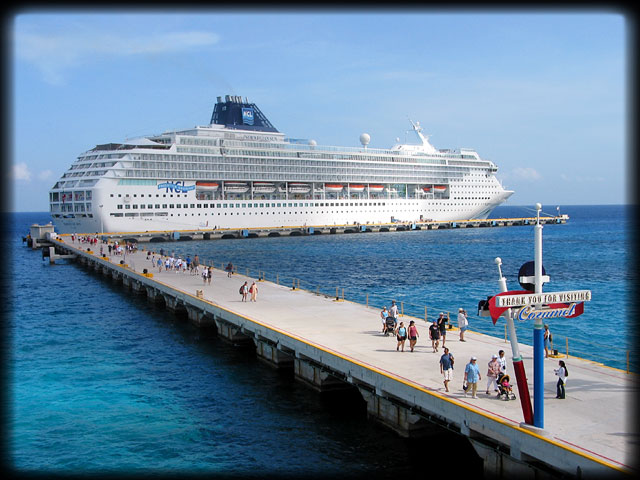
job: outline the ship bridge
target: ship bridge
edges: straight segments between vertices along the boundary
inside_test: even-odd
[[[215,104],[211,119],[211,124],[223,125],[227,128],[255,131],[270,132],[278,133],[278,131],[254,103],[249,103],[246,97],[243,101],[242,97],[233,95],[226,95],[223,102],[222,96],[217,97],[217,103]]]

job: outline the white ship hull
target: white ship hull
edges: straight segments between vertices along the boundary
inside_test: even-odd
[[[115,215],[87,217],[55,218],[56,231],[62,233],[136,232],[210,229],[214,228],[253,228],[283,226],[311,226],[388,223],[392,221],[411,222],[430,221],[450,221],[487,218],[492,209],[506,200],[512,192],[506,192],[501,196],[495,198],[492,203],[462,209],[451,200],[439,200],[419,198],[405,199],[371,198],[364,194],[361,199],[275,199],[198,200],[192,192],[179,200],[182,204],[180,209],[176,208],[178,200],[161,200],[174,208],[167,208],[166,215],[156,215],[155,208],[147,209],[148,204],[131,202],[128,209],[118,209],[117,193],[113,198],[100,192],[121,192],[133,199],[133,188],[96,189],[96,195],[102,199],[103,210]],[[157,189],[138,190],[137,196],[150,197],[154,203]]]

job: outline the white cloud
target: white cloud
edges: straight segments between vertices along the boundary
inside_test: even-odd
[[[511,176],[517,179],[528,180],[538,180],[543,177],[534,169],[530,167],[520,167],[512,170]]]
[[[80,64],[88,59],[93,59],[97,56],[125,56],[147,54],[159,54],[180,51],[196,47],[216,44],[219,39],[218,35],[210,32],[194,31],[139,35],[125,34],[121,32],[104,32],[85,31],[81,32],[41,33],[17,32],[14,38],[16,57],[32,64],[41,70],[47,82],[60,85],[64,80],[63,71]]]
[[[603,183],[607,180],[601,176],[595,176],[593,177],[589,176],[573,175],[569,175],[562,173],[564,174],[560,174],[560,178],[566,182],[581,183],[593,183],[597,184],[599,183]]]
[[[38,175],[38,179],[41,180],[47,180],[51,178],[53,174],[54,173],[50,170],[43,170],[45,171],[41,171]]]
[[[33,174],[26,163],[22,162],[13,165],[12,176],[14,180],[18,180],[27,182],[31,182]],[[37,174],[37,180],[46,181],[53,177],[53,173],[51,170],[47,169],[42,171]]]
[[[31,172],[28,167],[25,163],[19,163],[13,165],[13,178],[16,180],[31,181]]]

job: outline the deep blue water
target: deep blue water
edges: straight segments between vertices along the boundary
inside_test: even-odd
[[[257,361],[250,350],[231,346],[129,293],[102,277],[75,264],[48,266],[38,253],[21,244],[30,224],[48,222],[47,213],[9,214],[3,251],[11,251],[10,300],[7,326],[7,464],[20,472],[57,473],[210,473],[240,476],[352,476],[424,474],[424,453],[437,440],[405,440],[367,420],[363,402],[357,398],[318,394]],[[493,258],[500,256],[510,289],[519,289],[516,277],[520,264],[533,259],[533,227],[514,227],[168,243],[151,245],[221,264],[230,261],[254,275],[261,269],[268,279],[290,284],[297,277],[302,287],[334,294],[336,287],[344,288],[346,297],[364,303],[366,293],[372,305],[389,305],[391,298],[403,302],[405,313],[423,317],[425,304],[432,320],[440,310],[454,312],[462,305],[472,314],[470,328],[502,337],[504,326],[474,315],[478,300],[497,292],[497,271]],[[594,297],[581,317],[549,321],[556,340],[563,347],[568,336],[572,353],[625,369],[626,350],[632,348],[633,314],[628,298],[633,268],[627,243],[632,234],[630,206],[562,206],[562,213],[570,214],[569,224],[544,226],[543,263],[551,279],[544,291],[591,289]],[[479,473],[479,463],[459,460],[467,444],[442,430],[436,439],[451,447],[438,450],[437,458],[446,465],[449,474]],[[532,215],[520,207],[499,207],[492,217]],[[518,336],[522,342],[530,342],[532,324],[518,324]]]

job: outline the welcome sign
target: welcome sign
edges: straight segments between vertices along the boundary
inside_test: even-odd
[[[515,294],[509,295],[509,292],[505,292],[505,295],[496,297],[496,307],[508,307],[549,304],[554,303],[579,302],[591,300],[591,290],[580,290],[578,291],[573,291],[526,294]]]
[[[491,297],[488,301],[489,312],[494,324],[505,311],[511,308],[520,307],[516,314],[517,318],[522,321],[541,318],[552,318],[559,317],[572,318],[581,315],[584,311],[584,301],[591,301],[591,290],[563,292],[553,292],[532,294],[525,290],[503,292]]]

